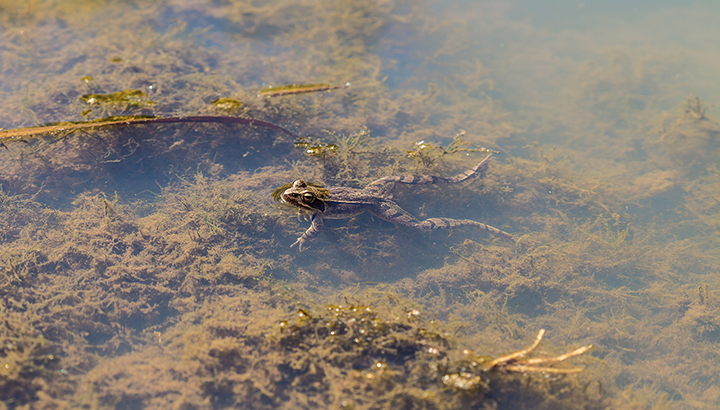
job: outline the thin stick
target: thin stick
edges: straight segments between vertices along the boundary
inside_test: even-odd
[[[571,374],[583,372],[583,368],[562,368],[540,367],[531,367],[521,366],[509,365],[503,367],[503,369],[516,372],[540,372],[558,374]]]
[[[541,329],[534,343],[528,348],[494,360],[488,364],[488,370],[489,370],[501,364],[523,357],[529,353],[537,347],[541,341],[545,331],[544,329]]]
[[[587,345],[579,348],[573,351],[556,357],[550,358],[540,358],[530,359],[522,361],[522,365],[529,365],[545,363],[556,363],[561,362],[568,359],[572,357],[578,356],[592,349],[593,345]]]
[[[56,133],[81,129],[121,125],[149,124],[168,123],[217,123],[230,124],[235,123],[259,126],[276,130],[284,133],[294,138],[299,138],[296,134],[282,127],[260,120],[236,117],[224,116],[203,116],[169,117],[164,118],[156,117],[138,117],[110,117],[92,121],[59,123],[42,126],[22,128],[7,130],[0,130],[0,148],[7,142],[21,140],[25,139],[20,137],[31,137],[48,133],[52,134]]]

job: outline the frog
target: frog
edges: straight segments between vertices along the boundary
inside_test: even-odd
[[[367,212],[383,220],[407,227],[429,230],[471,227],[477,228],[509,242],[514,242],[514,238],[511,234],[489,225],[474,220],[437,217],[430,218],[420,221],[393,201],[393,191],[397,183],[412,185],[447,183],[460,183],[485,173],[493,154],[491,153],[476,165],[468,170],[453,177],[421,175],[388,176],[375,180],[362,189],[341,186],[329,187],[306,182],[300,179],[277,188],[271,195],[277,201],[310,215],[311,225],[290,247],[298,246],[299,251],[320,234],[324,225],[324,219],[346,219]]]

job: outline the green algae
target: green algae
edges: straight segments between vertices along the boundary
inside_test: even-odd
[[[304,150],[305,154],[312,157],[324,158],[335,153],[339,148],[338,144],[332,143],[324,143],[309,136],[301,137],[295,142],[295,146]]]
[[[219,407],[261,402],[272,408],[280,403],[321,403],[349,388],[342,400],[357,407],[405,400],[425,406],[445,404],[449,408],[466,405],[483,406],[518,398],[513,388],[507,396],[482,388],[483,394],[467,397],[443,389],[444,367],[433,366],[454,342],[447,335],[420,321],[418,309],[403,309],[397,295],[389,294],[383,302],[318,307],[312,302],[292,316],[274,313],[276,319],[258,321],[239,310],[216,325],[217,314],[197,312],[197,304],[209,304],[213,310],[227,305],[227,299],[215,308],[215,299],[244,294],[247,300],[267,299],[268,306],[287,306],[274,295],[283,287],[273,283],[272,276],[287,269],[283,249],[274,244],[277,227],[282,225],[282,215],[271,216],[260,206],[248,208],[247,204],[261,204],[256,191],[237,192],[200,174],[165,192],[146,217],[141,203],[130,206],[103,195],[79,195],[69,213],[50,209],[31,213],[39,204],[9,197],[3,202],[14,210],[3,214],[24,228],[3,252],[13,255],[8,275],[21,277],[6,284],[22,287],[14,291],[18,298],[32,298],[34,304],[52,306],[53,326],[42,331],[58,340],[72,340],[76,350],[62,355],[47,371],[62,369],[71,376],[71,386],[90,386],[92,394],[76,396],[77,403],[96,402],[104,406],[151,406],[160,403],[211,403]],[[180,397],[158,397],[171,383],[151,392],[130,383],[126,376],[165,379],[166,373],[185,372],[195,368],[190,378],[197,388]],[[270,372],[267,380],[248,372],[254,359],[243,356],[247,345],[255,346],[255,353],[265,358],[264,367],[320,389],[317,395],[303,389],[287,393]],[[144,364],[157,347],[146,339],[159,331],[168,344],[182,342],[185,360],[167,362],[149,373]],[[98,368],[85,376],[82,369],[89,353],[93,359],[125,362],[123,378]],[[197,326],[197,314],[209,315],[201,322],[200,341],[184,341],[185,326]],[[526,389],[523,398],[543,401],[544,388],[562,388],[558,386]],[[52,286],[48,288],[23,287],[29,274]],[[430,352],[425,360],[419,351],[442,348],[443,354]],[[243,322],[257,331],[231,330]],[[349,338],[348,325],[366,339]],[[42,226],[44,231],[28,238],[21,232],[35,232]],[[297,296],[287,292],[284,298],[295,304]],[[368,387],[378,391],[379,397],[366,395]],[[128,351],[139,349],[143,352],[137,359]],[[393,306],[389,312],[378,313],[388,303]],[[338,371],[349,376],[328,377]],[[497,376],[506,381],[512,385],[512,377]],[[583,399],[572,396],[568,403]],[[182,324],[172,324],[183,316]],[[65,238],[51,233],[64,232]]]
[[[257,91],[257,97],[278,97],[282,96],[308,93],[323,92],[330,91],[341,88],[340,86],[326,83],[311,83],[307,84],[295,84],[275,85],[277,86],[269,85]]]
[[[115,359],[112,366],[93,371],[89,378],[96,388],[102,386],[100,402],[116,405],[157,406],[173,403],[187,406],[210,405],[214,407],[250,406],[260,408],[327,406],[362,409],[396,404],[416,408],[457,408],[463,406],[482,408],[509,407],[524,401],[533,408],[571,408],[583,399],[583,394],[548,397],[543,394],[544,389],[562,390],[568,383],[561,379],[532,378],[534,382],[526,385],[520,398],[514,393],[513,376],[498,372],[488,372],[483,378],[492,388],[477,388],[472,395],[441,382],[442,375],[464,364],[462,360],[448,366],[448,352],[453,349],[451,335],[426,322],[418,310],[402,308],[402,299],[391,292],[363,294],[368,304],[351,304],[307,305],[292,312],[276,308],[266,309],[261,320],[254,320],[243,313],[244,307],[279,302],[265,296],[256,299],[249,294],[219,299],[202,310],[186,316],[181,324],[156,335],[154,346],[148,351]],[[164,360],[152,370],[144,364],[148,355],[163,351],[181,360]],[[168,371],[193,381],[182,394],[172,388],[179,385],[168,378]],[[127,384],[124,376],[118,377],[121,368],[123,373],[130,372],[137,383]],[[144,380],[156,379],[161,389],[148,389]],[[205,317],[201,325],[193,324],[201,317]],[[589,409],[600,404],[588,402]]]
[[[661,408],[709,408],[717,403],[718,292],[718,128],[711,109],[699,99],[717,100],[705,86],[687,99],[689,77],[714,68],[673,45],[602,52],[598,32],[573,34],[579,49],[485,4],[475,28],[437,19],[422,5],[399,2],[273,3],[266,6],[231,0],[202,9],[180,1],[171,6],[139,2],[135,13],[108,3],[0,3],[4,31],[2,112],[6,129],[83,118],[81,95],[115,89],[144,89],[157,104],[143,109],[142,115],[173,116],[212,114],[218,107],[208,103],[229,94],[246,103],[242,113],[314,136],[310,147],[336,145],[336,150],[307,158],[288,141],[255,130],[243,131],[223,125],[90,128],[50,141],[40,138],[2,150],[2,243],[3,341],[16,344],[1,351],[13,370],[2,382],[11,396],[1,407],[220,408],[250,403],[271,407],[419,408],[517,407],[532,399],[556,407]],[[475,164],[472,155],[447,155],[432,147],[427,162],[406,156],[422,140],[447,148],[460,127],[469,131],[462,139],[477,147],[502,147],[484,179],[457,186],[398,189],[397,200],[417,217],[448,216],[485,221],[519,236],[517,248],[505,247],[469,232],[417,234],[365,216],[331,223],[304,256],[286,249],[307,225],[279,212],[267,198],[273,188],[298,178],[359,187],[382,176],[421,173],[451,175]],[[587,369],[578,376],[487,379],[467,371],[473,360],[488,360],[525,347],[539,328],[549,328],[547,349],[553,356],[592,342],[597,350],[576,361]],[[352,320],[386,324],[376,336],[417,354],[417,341],[432,336],[448,359],[446,384],[427,356],[382,355],[381,345],[362,346],[380,355],[377,361],[328,334],[327,321],[341,325]],[[312,98],[255,98],[258,85],[283,83],[295,79],[326,78],[330,84],[352,80],[353,88]],[[208,20],[176,21],[161,31],[146,16],[164,16],[174,10],[203,15],[231,28],[222,48],[204,47],[206,40],[223,42],[220,36],[196,37]],[[49,49],[43,30],[44,26],[69,46]],[[352,306],[372,306],[374,319],[345,310]],[[513,57],[493,51],[492,39],[502,38]],[[126,115],[126,103],[104,107],[108,115]],[[530,81],[541,78],[548,90],[538,98]],[[544,44],[559,46],[570,59],[553,57]],[[119,181],[117,165],[125,165],[132,184]],[[345,306],[339,317],[327,311],[325,305]],[[422,43],[421,61],[406,59]],[[78,84],[78,77],[92,72],[94,81]],[[381,297],[372,293],[382,285],[392,288]],[[258,53],[269,41],[275,45],[271,53]],[[296,332],[280,331],[283,322]]]
[[[3,357],[10,367],[25,369],[2,380],[10,387],[13,382],[29,394],[40,389],[27,387],[41,377],[60,389],[91,385],[89,393],[74,397],[75,403],[96,402],[103,406],[154,406],[170,403],[211,403],[217,407],[255,404],[273,408],[281,403],[351,403],[356,408],[405,400],[425,406],[487,406],[517,399],[517,392],[508,386],[509,394],[493,393],[496,385],[512,384],[513,377],[499,373],[482,380],[493,380],[493,389],[482,389],[483,395],[465,396],[444,390],[442,379],[449,365],[444,359],[454,344],[450,333],[440,331],[436,322],[424,323],[418,310],[403,308],[410,302],[393,293],[362,296],[363,304],[319,306],[309,300],[291,316],[281,312],[307,296],[285,290],[285,286],[272,280],[274,272],[285,267],[274,244],[274,230],[282,221],[266,215],[260,207],[248,208],[246,204],[259,203],[256,194],[235,192],[198,174],[194,180],[164,192],[157,211],[143,217],[143,207],[122,205],[116,197],[80,195],[70,211],[28,212],[39,205],[10,196],[3,202],[14,211],[2,214],[25,227],[22,232],[35,232],[41,225],[48,229],[31,238],[18,231],[12,250],[3,245],[2,252],[12,256],[4,286],[22,305],[7,300],[3,307],[13,315],[28,321],[29,313],[20,308],[25,302],[47,307],[30,323],[43,324],[41,332],[57,341],[39,345],[9,326],[10,335],[31,345],[20,350],[41,358],[19,359],[6,350]],[[177,382],[160,382],[171,374],[186,374],[193,387],[180,397],[161,394]],[[523,390],[525,399],[542,402],[545,389],[563,389],[563,380]],[[86,374],[88,355],[94,359],[125,364],[98,367]],[[314,388],[287,391],[277,377]],[[146,354],[156,355],[160,347],[163,359],[148,371]],[[36,346],[55,346],[71,339],[74,350],[42,349]],[[47,396],[12,396],[22,402],[47,400]],[[50,286],[27,286],[30,275]],[[66,237],[54,234],[53,225],[62,226]],[[583,400],[582,395],[565,398],[571,404]],[[145,377],[155,378],[157,384],[142,384]],[[555,409],[559,402],[552,398],[547,405]],[[256,314],[271,315],[259,321]],[[111,369],[123,369],[122,377]],[[52,325],[43,316],[53,316]],[[367,388],[377,393],[368,397]],[[139,349],[139,356],[128,352]],[[159,386],[148,391],[144,386]]]
[[[227,111],[236,111],[241,109],[245,104],[240,101],[236,99],[224,97],[219,99],[218,99],[211,102],[212,105],[222,110]]]
[[[421,141],[415,143],[413,149],[407,150],[407,157],[418,161],[422,168],[428,168],[435,163],[435,161],[445,155],[474,152],[499,154],[501,152],[483,148],[466,148],[471,144],[462,139],[466,132],[462,130],[454,137],[452,142],[445,147],[436,143]]]
[[[84,94],[80,96],[80,100],[90,105],[115,104],[127,105],[128,107],[135,108],[139,108],[152,106],[157,103],[146,99],[147,95],[144,91],[136,89],[132,89],[130,90],[123,90],[113,93],[96,93]]]

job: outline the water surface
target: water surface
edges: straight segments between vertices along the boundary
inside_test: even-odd
[[[157,2],[0,2],[0,128],[11,129],[65,121],[87,121],[112,116],[227,116],[256,119],[287,128],[305,141],[262,125],[216,123],[127,125],[39,134],[5,141],[0,157],[0,294],[0,405],[4,408],[494,408],[714,408],[720,401],[719,372],[720,306],[717,297],[720,229],[720,125],[712,108],[720,99],[719,6],[706,2],[525,2],[279,1],[267,3],[175,1]],[[327,222],[324,232],[302,252],[289,246],[310,225],[270,199],[272,189],[299,178],[328,185],[361,186],[386,175],[423,174],[453,176],[483,159],[482,148],[498,151],[485,177],[456,185],[398,187],[394,200],[418,218],[442,217],[479,220],[514,234],[514,246],[474,230],[419,232],[366,216]],[[542,328],[548,331],[535,356],[554,356],[592,343],[594,350],[553,367],[585,369],[580,374],[481,372],[471,364],[527,347]],[[344,86],[330,91],[267,97],[257,95],[269,87],[300,83]],[[130,91],[133,97],[98,104],[88,96]],[[453,153],[449,147],[458,135],[466,144]]]

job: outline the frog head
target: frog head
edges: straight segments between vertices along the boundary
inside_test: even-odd
[[[308,184],[301,180],[297,180],[280,195],[280,202],[308,211],[315,213],[319,212],[321,213],[325,211],[325,199],[329,198],[330,191],[322,186],[313,184]]]

